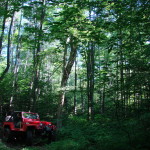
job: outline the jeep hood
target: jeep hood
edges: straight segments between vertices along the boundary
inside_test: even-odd
[[[40,124],[43,123],[41,124],[46,125],[53,124],[51,122],[43,121],[36,120],[32,119],[26,119],[25,122],[27,122],[31,124]]]

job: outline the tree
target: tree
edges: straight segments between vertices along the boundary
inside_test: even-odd
[[[0,38],[0,55],[1,57],[2,47],[2,46],[4,34],[5,27],[7,15],[8,5],[8,0],[6,0],[4,3],[3,17],[2,26],[2,30]],[[1,9],[2,9],[2,8],[1,7]]]
[[[2,73],[0,77],[0,82],[4,77],[7,72],[8,72],[10,65],[10,53],[11,39],[11,32],[13,24],[13,22],[15,11],[13,10],[11,18],[10,26],[9,27],[8,38],[7,51],[7,65],[5,69]]]

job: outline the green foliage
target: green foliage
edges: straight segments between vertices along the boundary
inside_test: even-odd
[[[52,143],[52,144],[45,147],[45,150],[47,147],[47,149],[62,150],[62,149],[67,150],[78,150],[80,145],[78,145],[80,144],[75,141],[70,139],[65,139],[67,140],[63,140],[58,142]]]
[[[2,81],[0,81],[0,106],[1,110],[0,118],[2,119],[9,109],[11,97],[13,100],[14,109],[27,111],[31,110],[34,104],[33,100],[36,96],[35,111],[39,113],[42,120],[52,121],[56,122],[61,76],[64,63],[68,58],[71,47],[71,36],[75,39],[78,44],[78,51],[76,69],[73,67],[66,90],[64,114],[64,127],[58,131],[58,141],[51,144],[42,146],[42,149],[67,150],[73,149],[80,150],[146,150],[150,149],[149,135],[150,117],[149,111],[150,101],[150,79],[149,72],[150,74],[149,25],[149,1],[141,0],[119,0],[114,2],[109,0],[102,1],[96,0],[92,1],[84,0],[47,1],[43,2],[38,0],[34,1],[25,0],[15,1],[9,1],[8,6],[8,10],[5,10],[6,0],[0,5],[0,27],[3,28],[3,21],[6,16],[4,36],[2,43],[2,54],[0,57],[0,75],[5,70],[7,60],[6,59],[9,27],[11,19],[10,18],[15,10],[14,19],[11,36],[11,42],[10,66],[9,70]],[[94,52],[93,62],[94,66],[89,66],[94,68],[93,75],[93,105],[94,114],[93,121],[87,121],[84,117],[88,117],[88,106],[89,106],[87,89],[88,79],[88,72],[87,63],[90,59],[87,54],[92,48]],[[77,103],[77,116],[73,116],[74,110],[74,101],[76,97]],[[41,147],[27,147],[22,150],[41,149]],[[0,149],[8,149],[4,145],[0,143]],[[65,57],[63,57],[65,49],[67,51]],[[77,77],[75,86],[75,72]],[[15,73],[16,66],[18,71]],[[17,19],[22,17],[22,20]]]
[[[150,131],[148,127],[150,122],[149,119],[149,113],[141,116],[140,119],[144,119],[142,122],[149,121],[147,122],[146,122],[147,128],[144,127],[146,126],[142,124],[141,125],[141,120],[135,119],[137,118],[133,119],[122,120],[121,122],[116,120],[112,120],[111,118],[106,118],[103,116],[97,116],[95,121],[93,122],[89,122],[84,119],[85,118],[79,117],[71,117],[71,118],[67,120],[64,127],[59,131],[58,136],[58,142],[55,142],[50,145],[48,145],[48,147],[54,149],[59,150],[62,148],[66,150],[72,150],[70,149],[81,150],[85,150],[83,149],[92,150],[98,149],[101,150],[109,150],[107,149],[116,150],[148,150],[150,145],[149,144],[149,139],[148,141]],[[147,130],[147,133],[145,133],[145,130]]]
[[[6,62],[3,62],[1,59],[0,69],[0,73],[1,75],[4,70],[6,66]]]
[[[72,117],[74,116],[68,118],[65,122],[64,126],[58,131],[57,136],[57,141],[47,145],[39,146],[35,146],[22,148],[19,150],[41,150],[39,149],[45,150],[49,149],[58,150],[63,150],[61,149],[68,150],[98,150],[96,149],[103,150],[109,150],[107,149],[116,150],[149,150],[150,146],[150,140],[149,142],[150,136],[150,131],[149,127],[150,123],[150,113],[145,113],[138,118],[127,119],[121,120],[112,119],[102,115],[96,116],[95,117],[95,121],[90,122],[85,119],[85,118],[77,116]],[[8,149],[8,147],[1,143],[0,144],[0,148],[6,150]],[[10,150],[12,149],[13,150],[13,148],[9,148]]]
[[[13,148],[7,147],[5,144],[1,143],[1,140],[0,143],[0,149],[3,150],[16,150]]]

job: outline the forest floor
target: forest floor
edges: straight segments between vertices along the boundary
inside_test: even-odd
[[[40,138],[35,140],[32,146],[27,146],[26,143],[25,139],[22,138],[18,139],[14,138],[11,142],[7,143],[9,142],[4,142],[2,139],[2,128],[0,125],[0,150],[46,150],[48,149],[44,147],[49,144],[51,144],[46,141],[48,140],[44,140]]]
[[[26,147],[25,146],[25,145],[21,143],[16,143],[18,142],[14,143],[6,143],[2,142],[2,139],[0,139],[1,146],[0,147],[0,148],[9,149],[21,150]]]
[[[35,143],[31,146],[27,146],[24,140],[25,139],[20,139],[18,140],[14,139],[13,141],[9,142],[10,143],[4,142],[2,141],[2,137],[0,137],[0,150],[28,150],[28,148],[31,149],[42,149],[42,147],[43,147],[45,143],[40,142],[36,143]]]

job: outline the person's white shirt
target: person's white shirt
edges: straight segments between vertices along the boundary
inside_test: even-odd
[[[6,116],[5,121],[9,121],[11,117],[10,115],[8,116]]]

